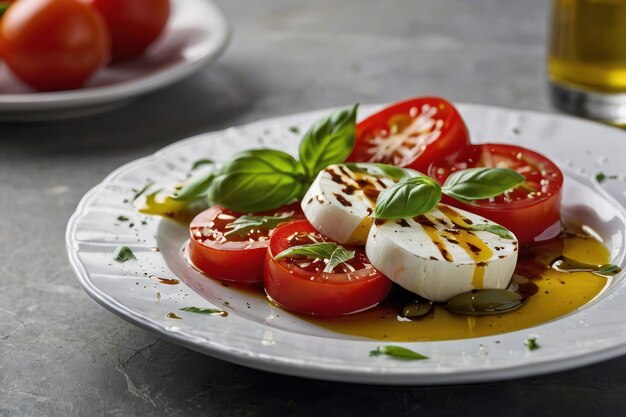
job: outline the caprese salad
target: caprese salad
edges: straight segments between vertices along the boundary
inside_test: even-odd
[[[452,104],[440,98],[423,97],[395,104],[357,123],[357,106],[336,112],[317,121],[302,137],[297,158],[277,149],[256,149],[240,152],[217,168],[210,160],[197,164],[201,171],[172,190],[145,191],[139,200],[140,211],[184,220],[201,207],[208,207],[189,222],[188,261],[209,277],[224,281],[262,285],[268,298],[285,309],[305,315],[329,317],[343,316],[389,306],[389,300],[401,300],[398,316],[412,321],[439,314],[441,323],[450,323],[458,317],[498,316],[518,310],[546,284],[536,281],[557,274],[590,274],[598,284],[592,287],[572,283],[568,288],[569,307],[542,310],[535,321],[551,319],[547,311],[562,315],[596,295],[606,282],[606,277],[619,271],[619,267],[608,263],[608,252],[592,242],[585,252],[593,254],[583,259],[562,243],[579,235],[563,232],[560,211],[563,174],[551,160],[536,152],[516,145],[472,144],[466,125]],[[585,294],[582,298],[576,295],[577,288]],[[571,242],[570,249],[581,242]]]

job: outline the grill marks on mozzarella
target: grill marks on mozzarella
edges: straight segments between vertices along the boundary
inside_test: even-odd
[[[377,221],[371,230],[367,241],[366,252],[373,265],[392,280],[408,290],[435,301],[445,301],[457,294],[475,289],[490,288],[506,288],[513,273],[517,258],[517,241],[502,238],[490,232],[470,230],[473,223],[494,224],[478,216],[440,204],[437,209],[413,218],[399,220]]]

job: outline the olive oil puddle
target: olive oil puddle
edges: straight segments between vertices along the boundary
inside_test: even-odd
[[[288,312],[307,322],[336,333],[376,340],[404,342],[415,341],[435,341],[461,339],[496,335],[532,327],[566,315],[580,308],[599,295],[611,280],[605,276],[597,275],[590,271],[579,271],[581,265],[588,267],[601,266],[609,261],[609,252],[601,242],[590,236],[579,233],[565,233],[557,238],[521,247],[511,288],[524,299],[522,306],[511,312],[496,315],[478,316],[465,316],[449,312],[443,304],[435,303],[427,314],[412,320],[400,316],[402,311],[416,296],[395,286],[390,295],[377,306],[369,310],[340,317],[314,317]],[[236,284],[223,281],[222,285],[249,297],[262,298],[274,308],[284,310],[280,306],[267,299],[262,286]],[[563,267],[564,258],[572,267],[572,271],[559,271],[556,267]],[[183,255],[193,267],[185,252],[183,246]],[[196,291],[204,292],[197,287]]]
[[[377,307],[360,313],[335,318],[320,318],[302,317],[307,321],[337,333],[388,341],[430,341],[460,339],[496,335],[532,327],[571,313],[589,302],[603,290],[609,281],[606,277],[587,272],[565,272],[551,268],[551,262],[562,257],[586,264],[597,265],[606,264],[609,260],[609,253],[603,244],[591,237],[565,234],[558,238],[521,248],[517,266],[511,288],[520,294],[525,300],[520,308],[508,313],[486,316],[465,316],[448,312],[443,304],[435,304],[429,314],[411,321],[398,315],[408,300],[406,291],[395,288],[391,295]]]

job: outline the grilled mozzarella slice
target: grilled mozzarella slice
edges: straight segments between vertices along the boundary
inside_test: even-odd
[[[318,175],[302,200],[302,209],[308,221],[321,233],[342,244],[365,245],[368,234],[373,221],[373,215],[376,205],[376,199],[381,192],[407,176],[420,175],[418,172],[406,169],[400,170],[393,167],[382,167],[377,164],[359,163],[332,165],[321,171]]]
[[[424,215],[398,220],[376,221],[370,231],[366,246],[366,253],[373,266],[402,287],[432,301],[446,301],[458,294],[475,289],[503,289],[507,287],[516,265],[518,246],[517,239],[501,237],[493,232],[476,230],[485,227],[479,225],[497,225],[488,220],[468,212],[442,204]]]

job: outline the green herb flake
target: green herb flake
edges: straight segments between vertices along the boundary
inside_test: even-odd
[[[500,225],[492,224],[479,224],[471,226],[471,231],[483,231],[487,232],[492,233],[504,239],[514,239],[514,237],[509,230]]]
[[[226,225],[225,228],[230,230],[223,235],[226,237],[234,235],[242,236],[254,229],[271,230],[275,228],[279,225],[291,219],[293,215],[290,213],[286,213],[279,216],[255,216],[245,215],[238,218],[234,221]]]
[[[541,346],[537,344],[536,339],[537,338],[528,338],[524,343],[524,344],[528,349],[528,350],[532,351],[537,349]]]
[[[616,179],[619,177],[616,175],[606,175],[606,174],[602,172],[598,172],[595,177],[595,178],[598,183],[602,183],[608,179]]]
[[[273,258],[277,260],[288,257],[299,256],[304,256],[310,259],[329,259],[323,272],[332,273],[335,268],[341,264],[353,259],[355,255],[355,251],[347,249],[333,242],[323,242],[321,243],[317,243],[305,245],[293,246],[281,252]]]
[[[300,129],[296,126],[292,126],[287,129],[292,133],[297,134],[301,133],[300,132]]]
[[[133,252],[129,247],[125,246],[119,246],[121,247],[117,247],[113,253],[113,257],[116,261],[121,263],[125,262],[129,260],[136,260],[136,258]]]
[[[370,356],[375,356],[386,355],[397,359],[406,360],[424,360],[430,358],[412,350],[399,346],[379,346],[374,350],[370,351]]]
[[[184,311],[198,314],[209,315],[218,315],[224,313],[223,310],[211,308],[189,307],[183,307],[185,308],[180,308],[181,311]]]
[[[117,217],[118,222],[119,221],[123,221],[124,222],[129,220],[130,219],[126,216],[121,215]]]
[[[132,198],[131,202],[133,202],[142,195],[151,187],[154,185],[154,182],[150,181],[145,184],[144,187],[137,191],[135,193]]]

